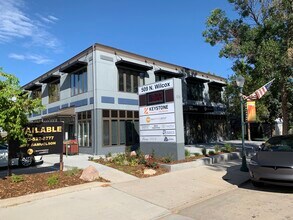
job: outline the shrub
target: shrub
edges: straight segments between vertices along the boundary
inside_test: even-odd
[[[221,150],[220,146],[216,145],[215,148],[215,152],[217,153]]]
[[[192,155],[196,156],[200,156],[200,153],[195,153]]]
[[[112,157],[112,153],[110,152],[108,152],[106,156],[107,157]]]
[[[209,151],[208,154],[211,155],[215,155],[215,152],[213,151]]]
[[[159,166],[157,162],[154,162],[156,161],[152,158],[148,158],[150,159],[145,160],[145,166],[150,168],[155,169],[159,168]]]
[[[161,158],[161,160],[163,163],[167,163],[167,164],[172,162],[173,158],[171,155],[167,155],[167,156]]]
[[[74,176],[78,174],[80,170],[80,169],[76,167],[74,167],[64,173],[68,176]]]
[[[232,151],[232,147],[231,144],[227,143],[225,143],[224,146],[224,148],[222,148],[222,152],[229,153]]]
[[[18,175],[12,174],[11,179],[12,182],[14,183],[18,183],[24,181],[24,177],[22,175]]]
[[[53,175],[49,177],[48,176],[47,183],[50,187],[58,184],[59,183],[59,179],[57,175]]]
[[[185,149],[185,157],[190,157],[190,155],[191,155],[189,150],[187,149]]]
[[[207,151],[206,152],[206,148],[202,148],[202,150],[201,150],[203,155],[206,155]]]

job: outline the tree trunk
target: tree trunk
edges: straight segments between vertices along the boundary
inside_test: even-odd
[[[288,91],[286,85],[286,83],[283,83],[282,90],[282,94],[281,92],[282,96],[282,108],[281,106],[282,112],[283,125],[283,129],[282,133],[283,135],[287,135],[288,134],[289,126],[289,122],[288,105]]]

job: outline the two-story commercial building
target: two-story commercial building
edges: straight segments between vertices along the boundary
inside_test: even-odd
[[[31,93],[32,98],[40,97],[45,108],[42,112],[30,116],[30,121],[64,121],[66,136],[70,139],[77,139],[80,152],[98,155],[125,151],[125,146],[139,144],[139,128],[138,97],[137,92],[139,86],[174,77],[182,79],[182,86],[184,121],[185,144],[203,143],[225,139],[226,128],[225,105],[222,104],[223,88],[226,83],[224,78],[175,65],[100,44],[95,44],[22,87]]]

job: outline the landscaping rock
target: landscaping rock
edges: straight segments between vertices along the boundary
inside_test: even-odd
[[[156,170],[150,169],[144,169],[144,175],[152,175],[156,174]]]
[[[83,170],[82,175],[81,174],[80,179],[82,179],[82,180],[90,182],[95,180],[99,178],[99,174],[98,170],[93,166],[91,165],[89,166]]]
[[[130,154],[130,156],[134,156],[133,157],[137,156],[136,152],[135,151],[131,151]]]

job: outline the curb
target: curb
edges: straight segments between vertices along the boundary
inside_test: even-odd
[[[160,164],[160,166],[168,170],[168,172],[173,172],[182,170],[187,169],[193,168],[205,165],[209,165],[225,161],[228,161],[237,159],[241,159],[241,156],[239,152],[235,152],[231,153],[226,153],[209,157],[207,157],[195,160],[196,161],[182,163],[174,164]]]
[[[102,187],[107,185],[104,184],[111,184],[107,182],[92,182],[90,183],[86,183],[57,189],[41,192],[25,195],[17,197],[9,198],[1,200],[0,201],[0,208],[4,208],[30,202],[37,200],[48,198],[60,195],[74,192],[81,191],[97,187]]]

